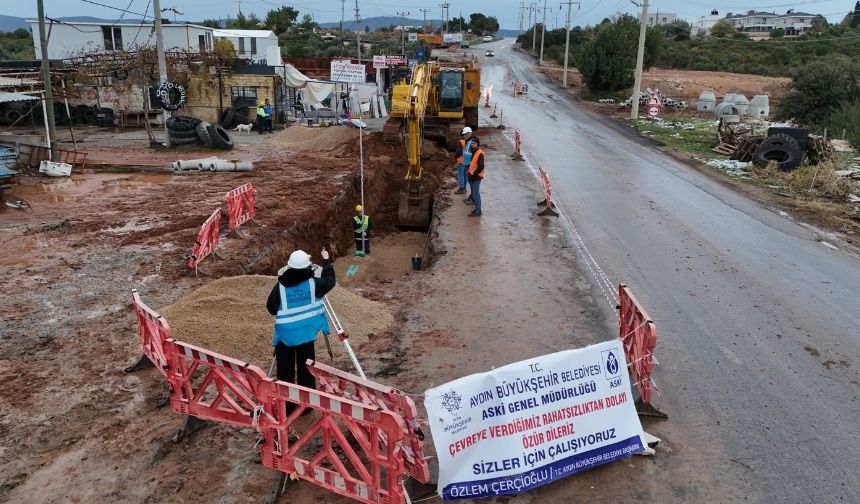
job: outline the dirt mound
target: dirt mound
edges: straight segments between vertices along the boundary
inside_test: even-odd
[[[182,341],[206,348],[230,357],[254,364],[268,371],[272,357],[272,317],[267,311],[265,306],[269,293],[277,280],[274,276],[249,275],[245,276],[221,278],[201,287],[160,311],[172,328],[174,337]],[[350,336],[350,343],[356,351],[372,337],[377,336],[393,325],[394,319],[384,304],[366,299],[351,291],[337,286],[327,296],[337,313],[343,326]],[[343,346],[334,334],[330,338],[336,362],[347,363],[348,358]],[[317,346],[317,357],[324,362],[329,360],[324,344],[321,340]]]
[[[285,148],[306,150],[327,151],[337,149],[357,138],[359,133],[358,129],[346,126],[319,127],[313,128],[301,126],[293,126],[274,134],[270,142]]]

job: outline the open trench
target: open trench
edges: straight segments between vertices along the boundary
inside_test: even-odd
[[[285,229],[268,229],[260,239],[266,244],[247,257],[241,267],[245,274],[275,275],[286,263],[290,254],[297,249],[306,250],[316,258],[319,251],[324,247],[333,252],[333,258],[347,255],[353,245],[353,234],[350,224],[356,204],[361,201],[361,177],[357,170],[348,175],[348,182],[332,201],[320,202],[318,212],[311,213],[308,218]],[[372,133],[365,136],[364,194],[365,208],[373,223],[374,243],[380,238],[398,232],[397,219],[400,192],[406,187],[405,176],[407,165],[404,148],[396,150],[396,156],[375,156],[372,146],[381,144],[381,133]],[[422,159],[424,188],[434,193],[438,191],[451,162],[449,153],[432,142],[425,142]],[[434,252],[429,241],[422,256],[423,268],[432,263]],[[354,153],[358,159],[357,141],[346,149],[345,155]],[[427,236],[432,236],[432,228],[437,219],[431,219],[431,231]]]

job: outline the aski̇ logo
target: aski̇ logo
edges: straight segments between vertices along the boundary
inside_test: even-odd
[[[454,413],[460,409],[460,404],[462,397],[452,390],[448,391],[450,392],[445,392],[442,397],[442,408],[446,410],[450,413]]]

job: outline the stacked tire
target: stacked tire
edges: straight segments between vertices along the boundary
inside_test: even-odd
[[[250,112],[250,108],[246,106],[238,106],[236,107],[231,107],[223,110],[218,122],[224,129],[232,129],[241,124],[247,124],[251,122],[249,119]]]
[[[787,172],[797,168],[801,163],[803,155],[801,148],[796,139],[787,134],[782,133],[775,134],[764,139],[759,147],[754,153],[752,157],[752,163],[758,166],[763,166],[775,161],[780,171]]]
[[[187,145],[202,144],[210,148],[228,149],[232,149],[234,144],[232,138],[226,130],[219,124],[211,124],[189,116],[172,116],[167,121],[167,128],[171,145]]]

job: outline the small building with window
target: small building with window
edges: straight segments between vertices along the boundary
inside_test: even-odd
[[[153,23],[124,24],[120,23],[106,24],[99,23],[62,21],[63,22],[49,22],[46,28],[50,34],[48,46],[48,57],[52,60],[71,58],[91,53],[101,53],[115,51],[132,51],[144,47],[154,47],[156,42]],[[164,46],[166,51],[183,51],[198,52],[212,49],[213,37],[212,28],[191,24],[163,24]],[[41,60],[42,56],[39,38],[38,21],[30,20],[36,59]]]
[[[665,26],[673,23],[680,20],[676,13],[662,12],[659,11],[655,12],[648,12],[647,27],[660,26]]]
[[[243,59],[247,59],[257,63],[265,64],[271,66],[278,66],[282,65],[277,36],[270,30],[215,29],[213,32],[214,37],[227,39],[231,42],[236,50],[238,58]]]

